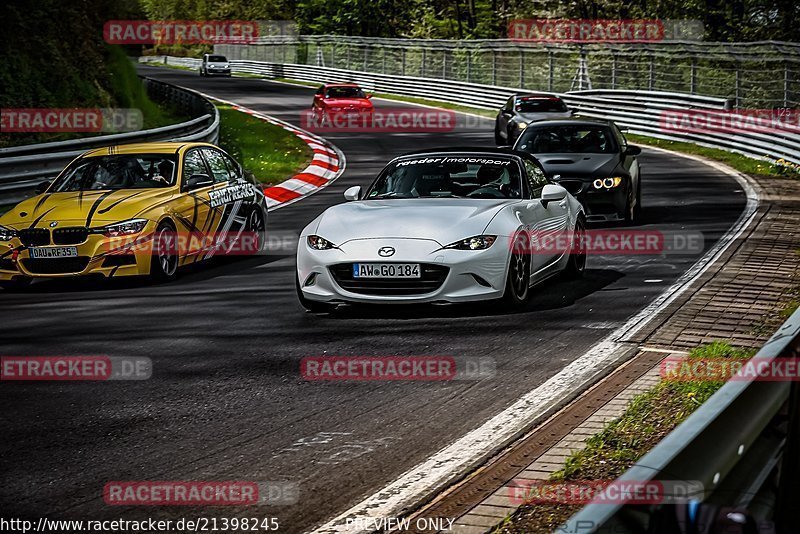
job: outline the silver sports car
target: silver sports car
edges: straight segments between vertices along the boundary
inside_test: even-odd
[[[364,193],[359,185],[349,188],[344,195],[348,202],[329,208],[302,230],[297,253],[297,291],[301,304],[310,311],[327,311],[339,303],[384,303],[461,302],[498,299],[511,308],[523,305],[529,299],[531,286],[561,272],[572,277],[581,276],[585,267],[585,252],[578,246],[585,231],[585,216],[581,204],[562,187],[550,181],[533,155],[509,149],[468,148],[414,153],[393,159]],[[544,232],[567,244],[560,247],[531,247],[532,240],[540,244]]]

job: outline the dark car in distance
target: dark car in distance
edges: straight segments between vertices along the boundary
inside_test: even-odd
[[[569,109],[562,99],[555,95],[544,93],[528,93],[526,94],[518,94],[511,96],[499,111],[495,121],[495,142],[499,145],[514,145],[519,136],[529,124],[536,121],[554,119],[563,119],[571,117],[574,111]]]

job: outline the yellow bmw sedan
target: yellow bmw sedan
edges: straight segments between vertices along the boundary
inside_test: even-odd
[[[250,254],[262,251],[265,242],[267,207],[262,187],[229,155],[214,145],[203,143],[164,142],[126,145],[92,150],[76,158],[52,181],[40,185],[35,196],[22,202],[0,217],[0,287],[21,287],[38,277],[46,278],[93,275],[112,277],[147,275],[160,280],[169,280],[175,277],[179,267],[224,252]]]

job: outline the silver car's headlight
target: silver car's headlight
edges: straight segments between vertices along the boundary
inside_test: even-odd
[[[491,235],[480,235],[461,240],[446,246],[444,248],[448,249],[467,250],[481,250],[488,249],[496,240],[497,236]]]
[[[517,128],[521,130],[526,128],[528,125],[528,123],[524,122],[519,122],[515,123]]]
[[[0,241],[9,241],[14,238],[17,234],[16,230],[8,227],[0,226]]]
[[[101,228],[99,232],[108,237],[117,237],[136,234],[141,232],[145,227],[148,221],[145,219],[131,219],[131,220],[115,223]]]
[[[307,239],[308,246],[315,250],[326,250],[338,248],[337,246],[325,239],[319,236],[315,235],[310,235]]]

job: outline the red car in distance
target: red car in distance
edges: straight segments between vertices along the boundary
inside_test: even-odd
[[[316,120],[323,124],[329,123],[334,117],[343,115],[347,116],[355,114],[360,115],[366,114],[371,115],[375,108],[370,100],[372,95],[364,92],[356,83],[329,83],[321,86],[314,94],[312,110]]]

